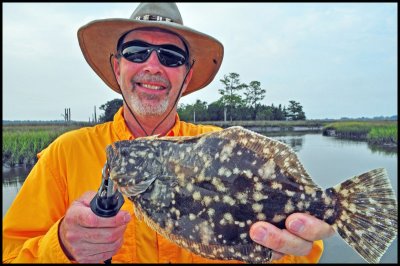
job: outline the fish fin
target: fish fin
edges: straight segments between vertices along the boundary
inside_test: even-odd
[[[315,188],[319,188],[319,186],[314,182],[305,169],[292,148],[284,143],[277,140],[239,126],[233,126],[224,130],[223,135],[225,138],[237,140],[239,144],[252,151],[264,157],[266,161],[272,159],[276,165],[295,178],[297,183],[309,186]]]
[[[141,213],[143,219],[148,226],[162,236],[181,247],[190,251],[197,255],[210,259],[235,260],[244,261],[248,263],[265,263],[269,262],[270,254],[271,250],[256,243],[233,245],[224,245],[200,243],[201,242],[194,241],[172,233],[173,224],[171,223],[166,225],[166,228],[163,228],[144,212],[138,208],[139,213]]]
[[[153,136],[149,136],[137,138],[136,140],[152,140],[156,139],[159,140],[163,140],[173,142],[182,142],[190,140],[195,140],[200,138],[207,134],[212,133],[213,132],[208,132],[210,133],[206,133],[195,136],[178,136],[170,137],[172,136],[167,136],[157,137],[160,135]]]
[[[378,168],[354,177],[333,187],[340,204],[338,217],[333,226],[342,238],[361,255],[364,259],[370,263],[378,263],[385,252],[393,240],[397,237],[398,218],[398,209],[395,194],[388,178],[385,168]]]
[[[138,209],[134,203],[134,211],[135,215],[139,221],[142,221],[144,218],[144,216],[142,212],[139,208]]]
[[[159,138],[160,134],[157,134],[148,136],[140,137],[138,137],[134,140],[154,140]]]

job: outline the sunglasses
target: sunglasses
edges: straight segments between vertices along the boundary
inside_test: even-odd
[[[188,55],[185,51],[178,47],[174,45],[167,44],[159,45],[155,45],[144,42],[139,40],[135,40],[124,43],[119,50],[119,54],[123,56],[127,60],[131,62],[138,63],[142,63],[146,61],[150,56],[153,51],[156,51],[158,59],[162,65],[169,67],[178,67],[186,63]]]

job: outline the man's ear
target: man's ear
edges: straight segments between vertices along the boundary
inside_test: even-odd
[[[182,95],[186,90],[187,88],[189,83],[190,83],[192,76],[193,72],[193,68],[192,67],[187,75],[185,82],[185,84],[182,90]]]
[[[116,80],[117,81],[119,85],[121,85],[120,82],[120,68],[119,61],[116,56],[113,56],[112,61],[113,59],[113,69]]]

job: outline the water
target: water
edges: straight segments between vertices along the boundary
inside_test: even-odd
[[[373,169],[382,167],[387,169],[391,182],[397,196],[397,151],[386,151],[369,146],[366,142],[362,142],[336,139],[332,137],[325,137],[320,134],[301,133],[281,135],[274,133],[267,133],[268,136],[275,138],[286,143],[292,147],[298,155],[305,169],[317,184],[324,188],[331,187],[351,177]],[[361,257],[337,235],[324,240],[325,250],[320,261],[322,263],[366,263]],[[3,169],[3,216],[9,207],[12,201],[18,192],[23,182],[30,170],[29,168],[7,169]],[[397,263],[398,257],[397,247],[398,239],[396,238],[382,258],[380,263]]]
[[[27,167],[21,166],[23,167],[9,168],[3,166],[2,174],[3,174],[2,180],[3,184],[3,209],[2,211],[3,217],[13,201],[21,187],[23,183],[30,171],[32,167]]]

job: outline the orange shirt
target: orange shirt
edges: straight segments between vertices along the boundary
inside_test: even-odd
[[[114,121],[94,126],[71,131],[62,135],[46,148],[38,154],[39,159],[26,179],[19,192],[3,219],[3,262],[26,263],[69,263],[70,261],[63,252],[58,239],[58,225],[71,203],[82,196],[87,191],[97,191],[101,182],[101,172],[106,160],[105,147],[116,141],[134,138],[125,124],[122,107],[114,117]],[[198,256],[172,243],[155,232],[144,223],[137,220],[133,210],[133,204],[126,198],[122,209],[130,213],[132,218],[126,229],[123,246],[112,258],[113,263],[121,262],[126,263],[144,262],[159,263],[211,263],[216,261]],[[192,136],[211,131],[221,130],[217,127],[211,126],[196,125],[180,121],[177,115],[175,126],[169,131],[168,136]],[[288,255],[275,262],[318,262],[323,250],[323,241],[316,241],[311,252],[308,256],[294,256]],[[236,261],[217,261],[226,263]]]

